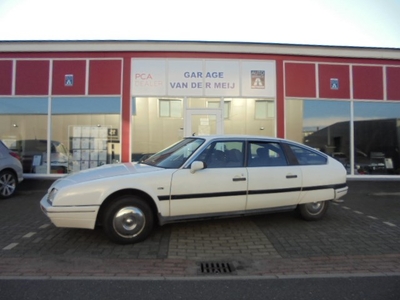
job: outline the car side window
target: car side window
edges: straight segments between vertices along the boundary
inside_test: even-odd
[[[207,168],[225,168],[244,167],[244,142],[236,141],[220,141],[211,143],[199,156],[196,160],[203,161],[206,165]]]
[[[289,145],[290,148],[296,157],[300,165],[323,165],[327,163],[327,159],[325,156],[318,154],[318,153],[305,148],[293,145]]]
[[[288,165],[284,152],[281,147],[280,143],[270,142],[249,142],[249,149],[248,166],[251,167],[279,166],[284,166]]]

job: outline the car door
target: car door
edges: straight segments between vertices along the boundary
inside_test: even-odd
[[[297,160],[300,168],[301,168],[303,176],[303,185],[299,201],[301,203],[329,200],[334,199],[335,193],[332,183],[332,178],[333,174],[328,172],[327,164],[328,160],[325,156],[312,149],[307,149],[303,147],[291,144],[288,144],[288,146]]]
[[[289,165],[281,144],[278,142],[254,141],[249,141],[248,146],[248,198],[246,207],[246,211],[279,207],[292,206],[297,204],[299,199],[302,183],[302,172],[299,166]]]
[[[224,141],[223,140],[213,142],[205,148],[203,152],[199,154],[195,160],[204,162],[205,168],[192,173],[189,168],[177,170],[172,176],[171,187],[170,207],[171,216],[179,216],[220,214],[245,210],[247,190],[247,171],[244,165],[244,155],[245,145],[244,141]]]

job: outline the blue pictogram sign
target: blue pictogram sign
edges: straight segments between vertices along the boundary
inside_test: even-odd
[[[73,87],[74,81],[74,75],[70,74],[66,75],[65,76],[65,83],[64,81],[65,86],[71,87],[72,85]]]
[[[331,78],[330,81],[330,86],[331,90],[339,90],[339,79],[335,78]]]

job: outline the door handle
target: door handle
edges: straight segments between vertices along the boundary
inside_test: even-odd
[[[234,182],[239,181],[246,181],[246,178],[244,177],[236,177],[232,179]]]
[[[291,175],[286,175],[286,178],[289,179],[293,179],[299,177],[297,175],[293,175],[289,174]]]

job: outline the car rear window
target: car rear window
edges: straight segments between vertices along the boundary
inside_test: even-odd
[[[302,147],[293,145],[289,145],[290,148],[296,157],[299,164],[302,165],[323,165],[327,163],[327,159],[324,155],[320,154],[319,154],[315,151],[310,150]]]

